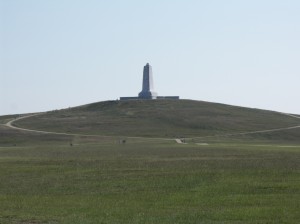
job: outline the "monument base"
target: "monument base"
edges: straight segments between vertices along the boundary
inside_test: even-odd
[[[141,98],[137,97],[120,97],[121,102],[122,101],[133,100],[138,100]]]
[[[147,91],[143,91],[139,93],[138,97],[141,99],[156,99],[157,97],[157,93],[155,92],[149,91],[145,92]]]
[[[158,96],[155,98],[151,98],[147,97],[149,98],[135,97],[120,97],[121,102],[122,101],[135,100],[160,100],[167,99],[174,100],[178,100],[181,98],[178,96]]]

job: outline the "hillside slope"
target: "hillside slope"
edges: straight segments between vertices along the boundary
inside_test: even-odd
[[[73,108],[48,112],[40,115],[15,122],[14,125],[31,129],[83,134],[97,134],[101,135],[124,136],[159,137],[165,138],[182,136],[187,137],[195,137],[242,132],[272,129],[300,125],[300,119],[291,117],[275,112],[206,102],[201,101],[181,100],[157,100],[155,101],[108,101],[90,104]],[[300,133],[299,129],[292,134]]]

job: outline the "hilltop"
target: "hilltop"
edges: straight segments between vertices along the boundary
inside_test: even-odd
[[[66,133],[89,134],[116,136],[141,137],[160,137],[164,138],[185,137],[198,137],[265,130],[289,127],[299,125],[300,120],[278,112],[234,106],[222,104],[201,101],[183,100],[136,100],[134,101],[109,101],[94,103],[77,107],[66,109],[47,112],[40,115],[15,122],[14,125],[21,127],[38,130],[62,132]],[[300,135],[298,130],[282,131],[282,135],[259,134],[269,138],[282,138],[299,139]]]

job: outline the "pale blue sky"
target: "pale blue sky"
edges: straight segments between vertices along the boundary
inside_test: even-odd
[[[43,111],[63,108],[100,101],[117,99],[121,96],[136,96],[141,90],[143,66],[148,62],[153,66],[155,88],[159,95],[178,95],[182,98],[215,102],[295,113],[300,114],[300,12],[300,0],[294,0],[137,0],[0,0],[0,115],[8,114]]]

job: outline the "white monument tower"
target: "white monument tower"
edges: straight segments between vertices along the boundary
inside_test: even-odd
[[[157,98],[157,94],[154,90],[153,78],[152,73],[152,66],[148,63],[144,66],[143,75],[143,83],[142,90],[139,94],[139,98],[144,99],[155,99]]]
[[[120,100],[141,100],[148,99],[146,100],[159,99],[168,99],[179,100],[179,96],[158,96],[156,92],[154,90],[153,78],[152,73],[152,67],[151,67],[148,62],[144,67],[143,74],[143,81],[142,90],[139,94],[138,97],[120,97]]]

